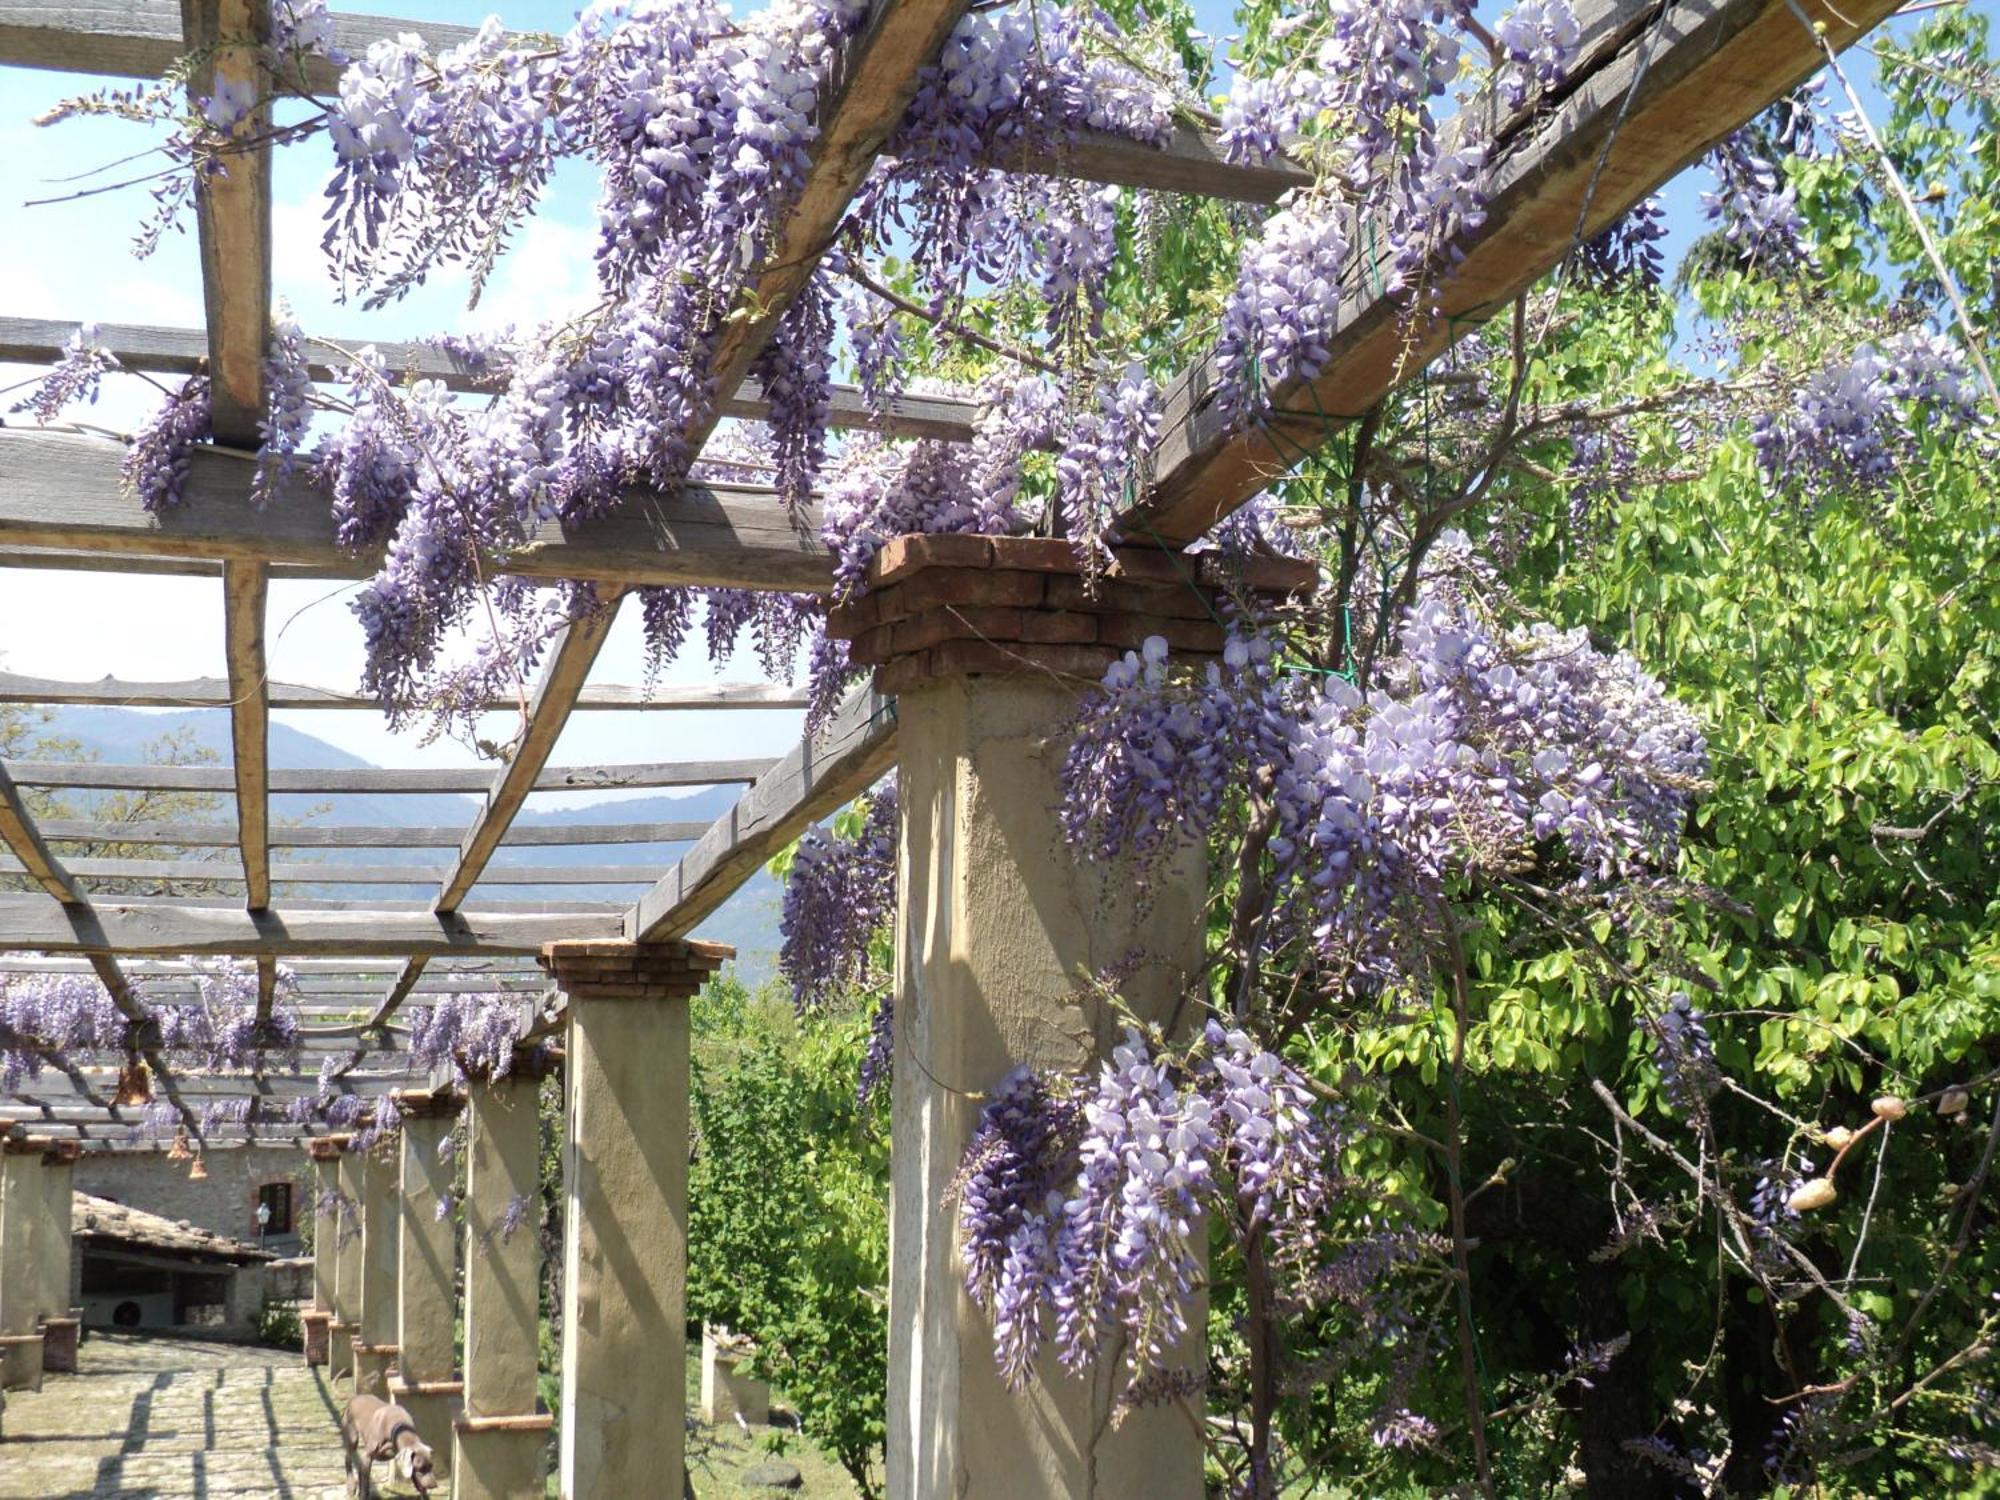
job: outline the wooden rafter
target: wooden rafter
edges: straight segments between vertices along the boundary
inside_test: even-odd
[[[240,448],[256,448],[266,408],[265,364],[271,302],[271,159],[268,98],[259,50],[269,30],[269,0],[180,0],[183,37],[192,61],[188,85],[194,107],[224,88],[244,89],[258,102],[231,128],[230,147],[213,169],[196,176],[196,205],[206,320],[213,432],[218,442]]]
[[[1254,426],[1230,427],[1220,410],[1217,360],[1208,353],[1169,387],[1150,492],[1119,524],[1129,541],[1184,545],[1284,475],[1302,455],[1315,450],[1471,329],[1485,322],[1563,261],[1579,238],[1597,234],[1713,144],[1815,72],[1824,62],[1816,38],[1782,0],[1594,0],[1576,7],[1586,42],[1556,103],[1505,119],[1491,151],[1487,211],[1480,227],[1459,237],[1464,259],[1435,289],[1437,317],[1413,320],[1408,297],[1389,291],[1374,260],[1376,236],[1360,232],[1328,365],[1312,385],[1272,391],[1273,414]],[[1825,0],[1799,0],[1836,46],[1844,46],[1896,10],[1898,0],[1871,0],[1837,9]],[[1478,118],[1490,107],[1476,102],[1467,109]]]
[[[961,398],[917,395],[890,397],[879,412],[852,386],[835,385],[829,391],[828,423],[835,428],[867,429],[895,436],[965,442],[972,438],[978,404]],[[389,371],[437,380],[453,391],[492,390],[493,377],[470,368],[447,352],[429,344],[306,337],[307,373],[320,382],[338,379],[345,362],[336,350],[354,350],[371,341]],[[96,338],[129,371],[185,375],[205,366],[208,356],[205,337],[200,331],[143,325],[99,324]],[[0,363],[52,364],[81,325],[71,321],[0,316]],[[769,405],[753,378],[722,404],[724,417],[759,420],[769,416]]]
[[[866,790],[894,764],[896,723],[893,700],[862,689],[844,701],[818,733],[809,735],[750,788],[730,811],[717,819],[700,841],[637,903],[628,919],[628,936],[645,943],[686,935],[786,844],[812,823]]]
[[[227,793],[237,789],[236,769],[222,766],[30,761],[3,762],[14,781],[22,785],[69,788]],[[595,767],[536,767],[522,774],[532,782],[522,791],[579,791],[696,786],[753,781],[773,765],[769,757],[703,761],[644,763]],[[495,774],[478,768],[349,768],[265,769],[269,792],[299,794],[378,794],[475,793],[489,790]],[[505,769],[511,774],[520,763],[518,758]]]
[[[195,453],[181,504],[151,515],[119,480],[123,444],[98,438],[46,431],[0,429],[0,547],[50,547],[115,556],[246,559],[323,569],[327,576],[365,577],[375,569],[376,556],[347,554],[337,543],[330,503],[299,474],[274,484],[272,502],[260,509],[250,501],[251,466],[237,457],[205,451]],[[610,514],[565,532],[555,521],[545,521],[531,543],[491,562],[496,571],[528,578],[592,580],[621,585],[682,584],[826,592],[832,585],[832,565],[810,506],[793,519],[769,488],[691,483],[669,496],[634,489]]]
[[[231,847],[239,841],[234,825],[164,822],[99,822],[77,819],[46,819],[39,827],[48,841],[180,847]],[[384,826],[374,825],[280,825],[270,829],[269,842],[274,848],[455,848],[463,841],[464,829],[445,825]],[[575,824],[511,828],[503,847],[566,847],[683,842],[701,837],[710,826],[706,821],[620,824]]]
[[[43,706],[88,706],[198,708],[228,708],[233,700],[233,686],[228,679],[207,677],[167,681],[127,681],[109,677],[85,683],[0,672],[0,704]],[[664,684],[654,688],[624,685],[587,686],[572,707],[577,711],[791,710],[805,707],[809,699],[803,690],[782,684],[762,683]],[[264,697],[270,710],[380,710],[379,701],[369,695],[314,686],[269,682]],[[517,699],[497,696],[486,699],[481,707],[492,712],[516,709]]]
[[[535,789],[591,669],[611,631],[622,595],[610,590],[597,611],[566,626],[539,679],[520,734],[507,765],[494,777],[483,805],[461,843],[457,857],[442,882],[433,909],[441,914],[453,913],[463,903],[502,844],[518,812]],[[406,999],[423,973],[427,959],[413,955],[370,1017],[374,1025],[386,1021]]]
[[[375,885],[440,885],[456,873],[453,866],[414,863],[362,864],[280,861],[269,864],[267,879],[270,884]],[[75,879],[169,881],[234,887],[246,885],[245,875],[215,861],[81,858],[65,860],[64,868]],[[543,865],[490,865],[477,875],[476,885],[650,885],[657,877],[657,868],[644,865]],[[0,855],[0,875],[27,874],[18,859]]]
[[[34,0],[0,0],[0,64],[145,78],[158,78],[182,53],[180,30],[171,0],[129,0],[115,7],[41,3]],[[1307,177],[1292,165],[1236,166],[1224,160],[1211,134],[1180,128],[1160,147],[1101,132],[1084,131],[1057,150],[1010,160],[1007,169],[1255,203],[1272,203]],[[475,35],[474,28],[428,21],[338,13],[332,15],[335,43],[348,58],[362,57],[373,42],[415,32],[435,51],[460,44]],[[321,93],[334,92],[342,68],[323,57],[306,60],[305,85]],[[911,72],[937,54],[935,43],[908,62]],[[897,39],[908,41],[921,18],[913,18]],[[935,37],[941,43],[949,26]]]
[[[251,562],[231,562],[225,571],[225,650],[228,663],[232,736],[232,765],[239,843],[247,905],[254,910],[270,905],[268,714],[264,694],[266,671],[264,640],[267,576],[262,565]]]
[[[0,896],[0,945],[49,953],[247,957],[302,954],[396,957],[455,955],[534,956],[544,942],[567,938],[619,938],[624,924],[617,916],[502,914],[466,911],[444,918],[427,910],[399,910],[374,904],[366,908],[329,911],[292,904],[252,913],[235,906],[210,907],[188,902],[161,904],[109,899],[90,905],[61,906],[38,896]]]

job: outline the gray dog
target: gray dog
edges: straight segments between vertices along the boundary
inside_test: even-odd
[[[371,1395],[357,1394],[347,1402],[341,1425],[350,1479],[349,1489],[361,1500],[373,1500],[373,1464],[392,1460],[398,1473],[422,1495],[430,1495],[437,1487],[430,1446],[423,1442],[407,1409]]]

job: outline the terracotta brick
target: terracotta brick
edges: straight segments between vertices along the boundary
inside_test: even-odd
[[[1098,580],[1093,591],[1082,578],[1053,577],[1047,581],[1047,607],[1096,614],[1141,614],[1187,619],[1211,619],[1211,600],[1190,585],[1119,581],[1107,578]]]
[[[1258,592],[1286,595],[1311,591],[1318,584],[1319,566],[1310,560],[1275,557],[1237,558],[1205,553],[1200,558],[1199,580],[1205,585],[1216,588],[1243,588]]]
[[[871,562],[867,577],[871,586],[890,584],[933,568],[962,569],[991,567],[992,557],[989,537],[965,534],[910,534],[888,540]]]
[[[871,592],[830,607],[827,614],[825,633],[830,639],[851,640],[880,621],[881,594]]]
[[[1032,572],[956,569],[932,569],[897,586],[893,603],[885,600],[883,618],[906,618],[947,606],[1031,607],[1042,603],[1045,586],[1063,581]]]
[[[980,639],[1015,641],[1022,639],[1024,620],[1034,613],[1015,608],[983,606],[937,608],[894,625],[891,654],[901,656],[951,639]]]
[[[850,662],[859,665],[878,665],[890,659],[895,652],[896,632],[903,628],[902,624],[883,623],[863,632],[850,641],[848,655]]]
[[[1225,633],[1222,626],[1212,621],[1166,619],[1155,616],[1123,615],[1100,616],[1099,639],[1107,644],[1132,649],[1139,649],[1150,635],[1163,637],[1173,651],[1219,655],[1225,643]]]
[[[930,673],[936,677],[968,675],[1018,675],[1042,673],[1097,679],[1121,653],[1099,645],[1055,644],[1013,647],[979,641],[950,641],[935,647],[930,654]]]
[[[1075,574],[1081,571],[1074,545],[1066,539],[1045,537],[995,537],[990,539],[995,568],[1061,574]]]
[[[1098,617],[1089,614],[1045,608],[1024,613],[1019,639],[1026,643],[1092,643],[1098,639]]]

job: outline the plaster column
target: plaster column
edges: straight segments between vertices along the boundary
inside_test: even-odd
[[[398,1244],[402,1214],[398,1182],[399,1141],[384,1139],[355,1154],[361,1163],[361,1236],[358,1329],[353,1341],[354,1391],[388,1399],[388,1370],[397,1353]]]
[[[337,1216],[322,1211],[337,1190],[338,1146],[328,1140],[317,1138],[307,1141],[307,1151],[313,1163],[313,1195],[309,1210],[313,1215],[313,1243],[312,1306],[301,1313],[305,1362],[310,1366],[327,1365],[329,1357],[328,1326],[333,1316],[335,1271],[338,1233]]]
[[[1069,1377],[1046,1351],[1024,1393],[1010,1394],[995,1369],[990,1323],[965,1294],[951,1187],[985,1096],[1016,1064],[1064,1074],[1092,1069],[1122,1037],[1124,1022],[1099,992],[1108,985],[1137,1017],[1165,1022],[1201,964],[1206,884],[1197,849],[1153,877],[1143,903],[1129,871],[1079,864],[1058,820],[1065,726],[1108,665],[1157,634],[1194,670],[1223,651],[1223,595],[1272,597],[1311,587],[1313,568],[1279,559],[1195,559],[1148,549],[1119,549],[1094,580],[1082,578],[1067,540],[918,535],[889,540],[871,564],[868,592],[831,614],[828,635],[851,641],[851,660],[877,667],[876,692],[897,694],[900,834],[894,1046],[887,1480],[891,1500],[1199,1500],[1204,1488],[1199,1405],[1116,1410],[1123,1369],[1109,1358],[1087,1377]],[[1203,1369],[1205,1310],[1196,1306],[1172,1364]]]
[[[540,960],[568,1000],[562,1421],[559,1490],[566,1500],[608,1500],[627,1495],[680,1493],[685,1448],[687,1217],[689,1130],[689,999],[734,951],[720,945],[679,941],[647,945],[578,941],[547,944]]]
[[[37,1258],[45,1205],[42,1156],[54,1144],[46,1137],[6,1134],[0,1137],[0,1390],[40,1390],[43,1371],[42,1334],[38,1325],[44,1276]]]
[[[362,1160],[351,1148],[350,1136],[331,1137],[337,1144],[336,1180],[337,1204],[329,1223],[335,1246],[333,1313],[328,1325],[330,1378],[353,1375],[353,1340],[358,1332],[363,1259],[361,1204],[364,1190]]]
[[[401,1225],[396,1370],[389,1379],[390,1397],[409,1411],[420,1436],[431,1447],[434,1467],[441,1477],[450,1474],[454,1420],[462,1407],[463,1383],[456,1378],[455,1228],[449,1208],[454,1164],[439,1155],[464,1099],[453,1092],[396,1094],[403,1120],[400,1162]]]
[[[34,1258],[42,1277],[39,1306],[43,1334],[43,1372],[75,1374],[79,1323],[72,1315],[70,1292],[72,1265],[72,1212],[74,1164],[81,1152],[81,1143],[73,1140],[56,1141],[43,1155],[41,1173],[42,1200],[36,1226]]]
[[[538,1078],[515,1072],[502,1080],[470,1084],[465,1229],[465,1411],[455,1420],[454,1487],[455,1500],[540,1500],[544,1493],[544,1449],[552,1418],[539,1407],[537,1370],[541,1252],[536,1225],[539,1184]]]

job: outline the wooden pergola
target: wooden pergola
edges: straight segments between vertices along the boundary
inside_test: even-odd
[[[344,1088],[363,1095],[429,1088],[397,1062],[397,1016],[454,989],[517,990],[551,1034],[578,1017],[577,993],[610,993],[592,958],[550,960],[545,945],[585,943],[598,953],[713,955],[683,942],[752,873],[799,833],[903,762],[906,792],[943,739],[911,736],[909,704],[863,689],[780,759],[577,769],[549,763],[569,714],[699,708],[731,713],[800,706],[790,689],[756,686],[643,691],[589,681],[625,590],[659,583],[828,593],[833,571],[812,511],[794,521],[767,488],[716,483],[629,494],[615,513],[488,560],[499,574],[596,583],[604,609],[569,626],[550,649],[510,760],[489,771],[300,771],[270,764],[269,712],[369,708],[352,692],[271,682],[265,664],[266,593],[271,580],[364,578],[377,562],[337,546],[327,499],[296,478],[262,511],[249,502],[249,466],[224,453],[197,454],[181,505],[151,516],[119,484],[120,445],[85,435],[0,429],[0,567],[167,573],[220,578],[227,676],[180,682],[61,682],[0,675],[0,703],[206,706],[230,711],[233,754],[228,767],[0,764],[0,873],[27,877],[36,893],[0,896],[0,947],[10,968],[87,968],[144,1036],[152,1003],[187,989],[190,958],[254,960],[267,1016],[280,960],[297,966],[308,1068],[298,1073],[184,1077],[148,1047],[156,1083],[188,1104],[226,1093],[278,1100],[312,1086],[320,1060],[337,1053]],[[1438,293],[1442,316],[1414,325],[1365,252],[1351,266],[1331,361],[1311,387],[1277,391],[1265,422],[1232,428],[1218,411],[1214,360],[1200,357],[1170,383],[1149,487],[1120,525],[1122,537],[1172,549],[1191,543],[1329,437],[1328,413],[1361,413],[1524,292],[1672,175],[1819,68],[1824,53],[1790,0],[1580,0],[1581,52],[1562,86],[1518,109],[1491,93],[1466,113],[1490,125],[1488,212]],[[712,364],[721,405],[687,438],[697,453],[723,416],[757,421],[768,411],[748,369],[825,250],[928,63],[968,9],[967,0],[877,0],[823,103],[810,170]],[[251,145],[197,197],[206,328],[102,326],[99,338],[128,370],[211,375],[217,444],[256,448],[271,305],[270,147]],[[192,49],[205,57],[189,87],[254,75],[254,54],[226,42],[265,34],[265,0],[131,0],[119,6],[0,0],[0,64],[149,78]],[[1308,178],[1296,168],[1230,166],[1203,132],[1183,129],[1164,150],[1091,133],[1005,169],[1269,206]],[[64,860],[51,845],[109,836],[88,819],[36,823],[22,786],[226,792],[235,822],[116,827],[117,842],[158,846],[160,859]],[[513,826],[533,791],[742,782],[737,804],[710,825]],[[272,793],[483,791],[483,804],[465,829],[275,825]],[[893,1418],[889,1463],[894,1494],[938,1493],[944,1464],[978,1467],[971,1408],[996,1401],[989,1358],[984,1387],[964,1364],[957,1407]],[[102,1077],[77,1072],[0,1103],[34,1130],[111,1146],[130,1120],[102,1096]],[[833,424],[957,442],[972,437],[972,405],[939,397],[904,397],[878,416],[850,389],[834,391]],[[672,867],[495,865],[498,850],[553,844],[617,845],[687,841]],[[39,317],[0,317],[0,361],[52,361],[78,325]],[[374,39],[412,31],[439,49],[470,38],[469,28],[340,14],[337,45],[358,57]],[[376,342],[388,364],[470,390],[474,377],[431,346],[315,336],[317,350]],[[484,898],[483,887],[559,883],[636,885],[630,903],[518,903]],[[1896,0],[1799,1],[1838,48],[1894,12]],[[273,852],[313,847],[442,849],[433,864],[320,865]],[[351,902],[288,898],[284,886],[340,882],[419,885],[422,900]],[[922,949],[927,893],[906,875],[933,855],[907,820],[900,942]],[[116,898],[101,884],[139,878],[224,884],[242,898]],[[565,1494],[606,1494],[624,1460],[578,1459],[565,1432]],[[910,1380],[895,1298],[939,1269],[899,1263],[892,1289],[892,1363]],[[899,1065],[897,1129],[962,1131],[963,1117],[906,1114]],[[899,983],[898,1058],[906,1019],[923,954],[905,951]],[[628,984],[685,991],[686,968]],[[389,1188],[355,1177],[353,1197],[394,1203]],[[938,1205],[909,1192],[895,1212],[937,1217]],[[186,858],[188,849],[235,849],[234,864]],[[327,1156],[328,1181],[345,1183],[351,1157]],[[308,81],[330,92],[338,70],[321,61]],[[655,1123],[686,1132],[685,1099]],[[267,123],[263,108],[240,128],[249,140]],[[590,1380],[565,1360],[586,1408]],[[467,1380],[481,1357],[468,1334]],[[958,1319],[942,1302],[921,1318]]]

